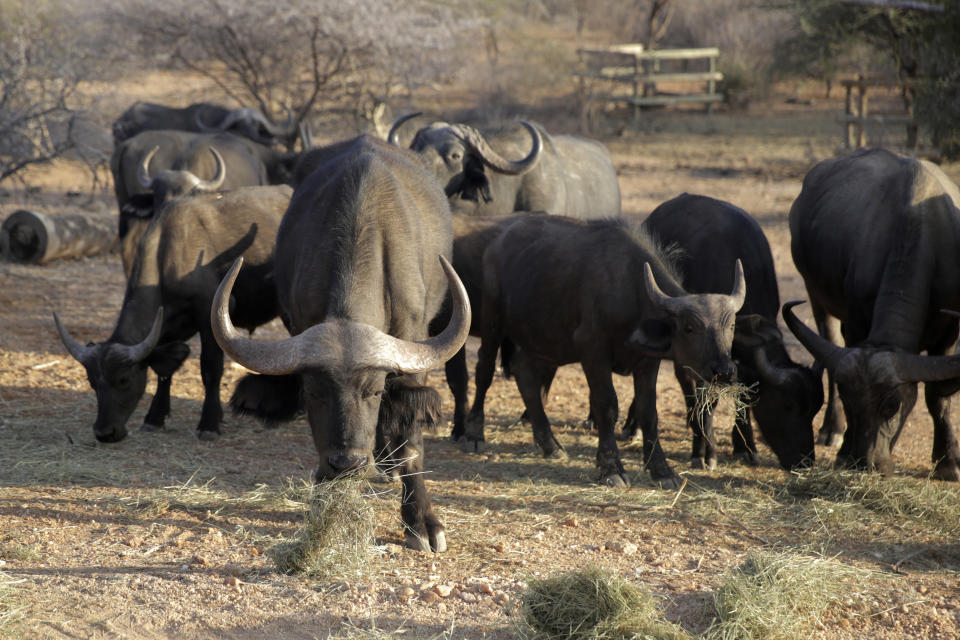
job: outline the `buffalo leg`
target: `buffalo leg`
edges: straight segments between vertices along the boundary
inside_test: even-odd
[[[742,459],[742,461],[751,466],[758,466],[759,462],[757,455],[757,449],[754,436],[749,408],[745,408],[737,413],[734,425],[732,429],[731,436],[733,447],[733,455]]]
[[[213,336],[209,323],[200,330],[201,346],[201,377],[204,388],[204,398],[200,420],[197,430],[197,437],[202,440],[214,440],[220,435],[220,424],[222,417],[222,409],[219,396],[224,367],[224,358],[223,353]]]
[[[164,429],[165,420],[170,411],[170,397],[172,378],[168,376],[162,376],[158,375],[156,391],[153,398],[140,430],[143,431],[154,431]]]
[[[587,361],[581,363],[588,382],[591,412],[593,416],[598,433],[597,465],[600,471],[600,482],[612,487],[626,487],[630,484],[619,453],[615,432],[618,410],[618,399],[613,385],[611,369],[608,363]]]
[[[933,477],[941,480],[960,481],[960,448],[954,428],[949,419],[949,412],[952,394],[960,390],[960,380],[952,380],[947,382],[937,383],[926,383],[925,388],[925,398],[926,404],[934,423],[934,437],[932,453],[932,461],[935,466]]]
[[[565,458],[566,454],[554,435],[544,408],[543,382],[545,373],[549,375],[551,369],[555,371],[555,367],[545,366],[541,367],[520,352],[514,359],[513,371],[517,386],[523,400],[525,408],[525,414],[531,422],[535,443],[545,457]]]
[[[844,431],[844,424],[841,407],[833,374],[827,369],[827,401],[822,425],[817,438],[817,443],[829,446],[837,446]],[[819,332],[825,339],[837,345],[843,344],[838,330],[838,321],[834,318],[830,317],[822,307],[812,302],[813,315]]]
[[[693,440],[691,458],[691,466],[695,468],[707,468],[711,470],[716,469],[717,463],[716,444],[713,427],[713,414],[716,402],[712,400],[706,400],[707,404],[703,407],[702,402],[698,402],[697,395],[698,384],[686,373],[676,367],[676,375],[682,389],[686,404],[687,422],[693,433]]]
[[[632,438],[638,427],[642,434],[642,443],[644,463],[653,480],[666,488],[676,488],[680,486],[679,480],[668,463],[659,438],[659,425],[656,404],[656,385],[660,363],[660,359],[644,359],[633,372],[634,396],[631,408],[634,412],[634,431],[627,433],[627,424],[624,425],[624,436]]]
[[[658,417],[656,405],[656,388],[660,363],[659,359],[645,359],[633,372],[634,396],[631,402],[621,433],[621,440],[631,440],[635,438],[639,429],[645,434],[644,427],[648,424],[652,424],[654,433],[658,431]]]
[[[450,437],[452,441],[457,441],[464,437],[467,399],[468,376],[465,347],[462,347],[457,353],[445,363],[446,380],[454,399],[454,409],[453,426]]]
[[[396,380],[386,390],[379,417],[377,442],[384,442],[399,466],[402,484],[401,515],[405,531],[406,546],[423,551],[443,552],[447,548],[444,527],[434,513],[431,501],[424,482],[424,447],[421,422],[432,422],[440,414],[440,397],[434,390],[415,384],[417,378],[408,381]],[[410,418],[408,407],[424,407],[421,413]]]
[[[492,382],[496,365],[496,358],[504,337],[501,322],[495,284],[491,276],[487,281],[487,285],[492,287],[490,291],[485,291],[481,307],[482,323],[481,345],[478,350],[478,360],[475,372],[475,395],[473,404],[465,422],[465,431],[464,448],[468,451],[480,451],[485,440],[484,431],[484,404],[486,394]]]

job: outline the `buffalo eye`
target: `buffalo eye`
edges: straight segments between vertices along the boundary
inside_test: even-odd
[[[692,324],[688,323],[684,323],[683,326],[683,331],[688,334],[692,334],[694,332],[694,328]]]
[[[377,390],[368,390],[363,392],[362,395],[363,399],[366,400],[378,399],[382,397],[383,392],[382,388]]]

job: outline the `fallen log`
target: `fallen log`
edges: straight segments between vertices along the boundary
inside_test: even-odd
[[[116,219],[110,216],[87,216],[79,213],[50,215],[35,211],[22,209],[14,212],[0,225],[0,254],[8,261],[23,263],[43,264],[55,259],[86,257],[113,250],[117,244]]]

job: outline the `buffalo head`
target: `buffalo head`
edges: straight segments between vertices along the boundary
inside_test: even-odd
[[[422,373],[441,365],[458,351],[466,340],[470,328],[471,312],[466,290],[447,260],[440,257],[453,296],[453,312],[447,327],[438,335],[423,341],[410,341],[394,337],[370,325],[343,318],[329,319],[287,339],[275,342],[261,342],[242,336],[232,323],[228,309],[230,294],[242,262],[239,258],[220,284],[211,309],[211,324],[215,338],[227,355],[251,370],[272,375],[300,374],[304,401],[320,459],[317,480],[327,479],[357,468],[370,468],[382,395],[389,376]]]
[[[893,471],[891,451],[916,400],[918,382],[936,382],[960,377],[960,356],[926,356],[870,346],[854,347],[841,347],[833,344],[803,324],[791,310],[803,301],[793,301],[784,305],[782,315],[788,327],[815,359],[833,374],[848,423],[846,434],[837,458],[838,464],[878,470],[885,474]]]
[[[138,168],[137,176],[139,184],[153,193],[154,209],[159,210],[164,203],[188,194],[214,192],[220,189],[224,182],[226,175],[226,165],[220,152],[213,147],[208,147],[215,164],[215,176],[209,180],[202,179],[190,171],[182,170],[164,169],[152,177],[149,170],[150,161],[160,148],[156,146],[142,158]]]
[[[170,375],[188,355],[188,348],[183,343],[173,343],[157,348],[163,322],[162,307],[158,312],[146,337],[134,344],[123,344],[113,339],[100,343],[90,343],[83,345],[71,336],[54,312],[54,319],[59,336],[70,355],[84,366],[88,380],[97,397],[97,415],[93,428],[97,441],[109,443],[121,441],[127,434],[126,423],[145,391],[148,366],[154,367],[160,375]]]
[[[746,291],[742,266],[737,259],[733,291],[730,295],[716,294],[691,294],[676,296],[666,295],[657,284],[649,263],[644,263],[644,282],[646,295],[658,312],[667,317],[648,321],[631,335],[628,345],[646,355],[672,358],[677,365],[690,371],[696,379],[706,382],[730,382],[737,371],[730,354],[734,335],[736,314],[744,302]]]
[[[759,382],[753,396],[751,410],[767,444],[775,454],[783,468],[789,470],[809,467],[815,459],[813,420],[823,403],[822,367],[810,368],[791,362],[783,350],[782,336],[775,323],[760,315],[751,314],[737,317],[734,350],[738,358],[738,373],[741,378]],[[770,358],[767,353],[781,353],[781,358]]]
[[[258,110],[249,108],[240,108],[227,111],[219,121],[205,122],[201,110],[195,110],[194,119],[198,131],[210,133],[227,132],[242,136],[268,146],[276,144],[281,141],[288,145],[292,143],[300,133],[299,124],[293,114],[289,112],[287,121],[281,124],[274,123]]]
[[[532,170],[538,163],[543,146],[541,135],[535,127],[526,122],[520,122],[530,134],[532,141],[531,150],[524,159],[517,161],[507,160],[494,150],[478,130],[465,124],[451,124],[444,122],[436,122],[419,130],[410,145],[410,149],[420,155],[427,167],[434,172],[450,199],[458,198],[474,202],[488,202],[492,200],[491,179],[487,174],[487,168],[496,173],[513,176],[520,176]],[[415,113],[400,118],[395,122],[388,135],[388,142],[398,146],[397,132],[402,123],[420,114]]]

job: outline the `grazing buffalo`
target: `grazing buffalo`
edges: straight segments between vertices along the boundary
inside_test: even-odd
[[[139,235],[156,212],[167,202],[187,194],[227,191],[243,186],[282,184],[289,181],[292,167],[299,154],[280,151],[230,133],[202,134],[179,131],[156,130],[140,133],[115,147],[110,163],[120,214],[119,230],[124,268],[128,274]],[[127,238],[129,231],[135,228],[139,231]]]
[[[221,411],[219,390],[223,369],[223,355],[212,335],[209,321],[211,302],[221,279],[237,256],[245,256],[249,266],[238,283],[234,298],[234,316],[240,325],[251,330],[277,316],[276,296],[272,278],[272,256],[276,232],[293,190],[286,186],[246,187],[224,195],[200,195],[168,204],[144,233],[134,258],[121,310],[113,334],[103,343],[83,345],[70,335],[55,314],[56,327],[69,353],[85,367],[89,381],[97,396],[98,410],[94,428],[95,437],[102,442],[117,442],[127,435],[126,423],[145,391],[148,366],[158,377],[157,390],[143,423],[143,430],[162,428],[169,409],[171,377],[190,353],[185,341],[199,332],[201,343],[201,372],[205,394],[197,435],[204,440],[214,439],[220,431]]]
[[[949,397],[960,388],[960,357],[943,355],[958,338],[958,319],[940,310],[960,311],[960,191],[937,166],[925,161],[900,157],[883,149],[871,149],[819,163],[808,174],[789,215],[793,259],[805,283],[820,336],[801,322],[792,312],[793,302],[784,306],[783,315],[788,326],[828,373],[828,407],[821,433],[836,434],[841,432],[834,383],[842,403],[848,426],[836,462],[892,472],[891,451],[916,400],[918,382],[924,382],[926,403],[934,423],[933,456],[935,478],[960,481],[960,451],[949,417]],[[845,347],[840,346],[833,319],[840,319]]]
[[[249,108],[230,109],[211,103],[196,103],[184,108],[178,108],[138,101],[126,110],[112,125],[114,146],[146,130],[174,130],[201,133],[229,132],[265,145],[285,144],[289,148],[294,144],[298,135],[298,122],[292,117],[282,124],[274,123],[257,110]]]
[[[621,204],[619,184],[609,151],[598,141],[570,135],[550,135],[540,127],[524,122],[484,134],[470,125],[436,122],[417,131],[410,146],[434,172],[444,187],[453,212],[487,216],[503,216],[515,211],[541,211],[578,218],[619,217]],[[417,113],[396,120],[388,139],[396,144],[399,126]]]
[[[466,421],[466,440],[478,443],[483,440],[483,399],[491,382],[497,350],[506,338],[525,354],[522,363],[511,364],[539,448],[549,457],[562,452],[543,409],[542,385],[559,365],[580,362],[590,390],[591,412],[600,436],[597,457],[601,481],[616,487],[628,484],[614,434],[618,406],[611,373],[634,374],[640,369],[655,369],[660,358],[669,358],[706,380],[730,381],[736,369],[730,355],[736,313],[746,297],[742,268],[737,261],[732,295],[687,293],[655,244],[644,234],[631,231],[621,220],[581,221],[559,216],[529,216],[513,222],[485,252],[481,326],[482,340],[476,374],[477,395]],[[673,485],[677,482],[658,441],[657,421],[642,420],[644,461],[654,479]]]
[[[236,409],[264,414],[279,395],[304,402],[319,459],[316,480],[326,480],[350,471],[372,468],[372,456],[385,454],[401,468],[403,488],[401,512],[409,547],[440,552],[447,548],[443,526],[433,513],[423,479],[423,446],[421,423],[435,423],[440,413],[440,394],[422,384],[425,372],[444,363],[462,347],[471,325],[470,306],[465,290],[444,256],[451,255],[452,237],[449,207],[438,183],[414,155],[366,134],[340,146],[295,192],[277,236],[275,278],[281,310],[292,336],[284,341],[264,343],[241,336],[233,327],[227,305],[236,268],[224,282],[215,301],[212,319],[217,340],[229,355],[247,368],[269,375],[245,379],[232,400]],[[430,324],[440,311],[449,286],[453,300],[449,323],[437,336],[428,338]]]
[[[757,463],[750,413],[755,417],[763,437],[785,469],[808,466],[815,457],[812,421],[824,401],[820,373],[791,361],[776,323],[780,302],[772,254],[760,225],[745,211],[729,203],[699,195],[683,194],[658,206],[643,223],[644,229],[664,247],[677,250],[675,260],[685,290],[692,293],[713,293],[729,291],[733,283],[731,276],[736,262],[740,258],[748,287],[745,301],[737,315],[732,351],[737,367],[737,379],[752,389],[752,406],[738,413],[732,435],[734,454],[743,456],[751,464]],[[675,371],[687,404],[687,419],[694,432],[692,460],[712,468],[716,464],[711,407],[704,411],[696,409],[696,388],[701,386],[700,381],[675,363]],[[634,403],[655,403],[656,370],[645,383],[648,395]],[[637,423],[630,420],[624,435],[632,436]]]

